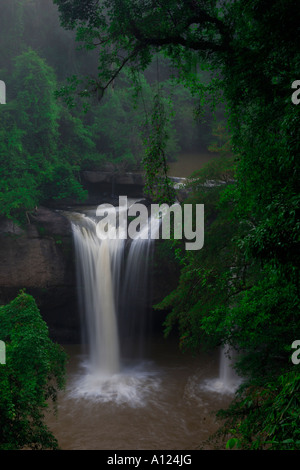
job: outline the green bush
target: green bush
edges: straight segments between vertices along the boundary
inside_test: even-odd
[[[0,339],[6,343],[6,363],[0,365],[0,449],[5,450],[12,449],[56,449],[58,444],[56,440],[44,422],[44,414],[51,402],[56,403],[58,390],[63,388],[65,371],[66,355],[60,346],[52,342],[49,337],[47,325],[43,320],[33,297],[22,292],[8,305],[0,307]]]

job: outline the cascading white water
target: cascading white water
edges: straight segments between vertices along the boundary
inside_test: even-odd
[[[234,368],[234,362],[236,355],[234,351],[229,349],[229,348],[225,346],[221,348],[220,357],[220,374],[219,378],[220,382],[225,390],[233,392],[236,390],[241,381]]]
[[[151,258],[153,247],[153,240],[150,236],[151,217],[148,224],[142,228],[138,236],[134,239],[130,241],[126,258],[121,298],[121,302],[119,308],[120,318],[119,316],[120,332],[121,330],[124,346],[124,354],[131,358],[139,359],[143,356],[145,345],[146,334],[149,326],[148,319],[147,310],[149,306],[149,297],[151,293],[151,284],[149,275]]]
[[[153,234],[159,231],[160,223],[156,217],[148,219],[148,223],[136,237],[132,240],[110,238],[103,240],[97,237],[95,212],[91,217],[78,213],[72,223],[77,266],[77,279],[80,309],[82,314],[83,342],[88,345],[88,373],[80,383],[78,390],[80,395],[99,396],[104,400],[114,397],[115,400],[132,399],[137,400],[136,391],[148,376],[144,371],[139,370],[139,380],[135,370],[134,375],[123,375],[124,365],[128,359],[134,360],[136,367],[136,359],[141,359],[147,327],[147,297],[149,289],[149,267],[154,239]],[[227,348],[223,347],[220,352],[219,378],[205,381],[204,388],[220,393],[234,393],[240,382],[232,366],[232,359],[228,358]]]
[[[124,360],[128,358],[133,359],[141,358],[146,331],[147,298],[149,287],[149,261],[151,257],[153,242],[150,236],[144,237],[141,231],[134,240],[118,239],[101,239],[96,235],[97,220],[94,215],[90,217],[78,214],[72,222],[73,233],[77,266],[77,279],[80,309],[82,314],[83,342],[88,344],[89,369],[91,373],[95,373],[104,377],[110,377],[121,372]],[[150,223],[142,229],[149,232]]]
[[[210,391],[225,394],[232,394],[236,391],[242,380],[237,374],[234,368],[234,363],[236,355],[235,352],[226,346],[222,346],[220,350],[219,371],[219,376],[218,378],[206,380],[204,383],[204,388]]]
[[[76,254],[78,291],[81,309],[84,316],[84,338],[88,341],[90,363],[92,370],[100,372],[104,375],[112,375],[120,371],[119,339],[116,306],[120,278],[121,260],[123,253],[124,240],[100,240],[96,234],[96,222],[89,217],[82,217],[79,223],[72,223]]]
[[[149,235],[150,221],[133,240],[107,238],[103,240],[97,236],[96,209],[90,217],[80,214],[68,214],[72,224],[76,257],[79,304],[82,316],[83,343],[88,345],[88,358],[81,364],[85,371],[77,377],[70,390],[71,396],[104,402],[112,401],[120,405],[124,403],[131,406],[141,406],[148,395],[157,389],[160,380],[150,363],[144,360],[141,354],[146,333],[146,309],[149,284],[148,266],[152,251],[153,241]],[[148,236],[144,237],[144,232],[148,230]]]

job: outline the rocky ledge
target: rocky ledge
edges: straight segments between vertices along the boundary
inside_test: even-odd
[[[30,223],[26,226],[21,228],[11,221],[4,219],[0,220],[0,301],[2,305],[13,299],[21,289],[34,296],[44,319],[48,324],[51,337],[57,341],[78,342],[79,324],[79,317],[77,308],[75,270],[73,254],[73,243],[69,221],[58,212],[41,206],[29,216]]]

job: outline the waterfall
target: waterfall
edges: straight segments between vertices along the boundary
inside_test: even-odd
[[[238,388],[242,381],[241,377],[238,376],[234,368],[234,364],[236,356],[236,352],[228,347],[229,346],[225,345],[220,348],[219,365],[219,376],[214,379],[208,379],[204,381],[203,388],[207,390],[223,394],[233,394]]]
[[[227,346],[222,346],[220,353],[220,364],[219,381],[222,388],[226,391],[230,392],[234,392],[237,388],[240,383],[240,378],[237,374],[234,368],[234,363],[236,355],[235,351],[231,350]]]
[[[119,310],[120,316],[119,321],[123,342],[123,348],[124,354],[128,357],[137,359],[142,357],[145,350],[145,340],[149,325],[149,320],[147,312],[149,305],[149,297],[151,293],[151,285],[149,273],[150,269],[151,256],[153,247],[153,242],[150,238],[144,239],[141,232],[141,236],[130,241],[129,248],[127,253],[125,267],[124,271],[123,286],[121,297],[121,305],[119,305]],[[147,230],[149,236],[149,226],[143,229]]]
[[[72,220],[72,226],[75,249],[77,272],[78,295],[82,321],[83,343],[87,344],[90,370],[103,376],[108,377],[121,372],[123,363],[129,358],[136,359],[142,356],[145,337],[147,329],[147,299],[149,291],[149,261],[151,257],[153,242],[149,237],[144,239],[141,235],[132,240],[109,238],[102,240],[97,236],[96,230],[97,222],[96,218],[77,214],[76,220]]]
[[[105,375],[111,375],[120,372],[120,362],[119,339],[116,306],[119,285],[121,258],[123,254],[124,240],[100,240],[96,235],[96,222],[87,217],[83,217],[80,223],[72,223],[77,265],[77,279],[79,302],[82,316],[83,334],[84,342],[88,342],[90,366],[95,371],[100,371]]]

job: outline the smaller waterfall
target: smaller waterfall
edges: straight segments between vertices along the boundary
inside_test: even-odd
[[[235,351],[231,350],[226,346],[222,346],[220,353],[220,372],[219,379],[221,387],[226,391],[233,392],[236,390],[241,381],[240,377],[237,374],[234,368],[234,363],[236,356]]]
[[[236,353],[232,350],[226,345],[220,348],[219,365],[219,376],[214,379],[205,380],[203,388],[209,391],[224,394],[233,394],[238,388],[242,381],[240,377],[237,374],[234,368],[234,362],[236,357]]]
[[[137,237],[129,242],[122,285],[121,302],[119,306],[119,327],[122,337],[123,352],[127,357],[137,359],[142,358],[145,351],[145,340],[150,327],[149,322],[148,309],[150,304],[149,300],[151,293],[150,265],[152,257],[153,245],[153,241],[150,237],[150,219],[148,224],[142,229]]]

